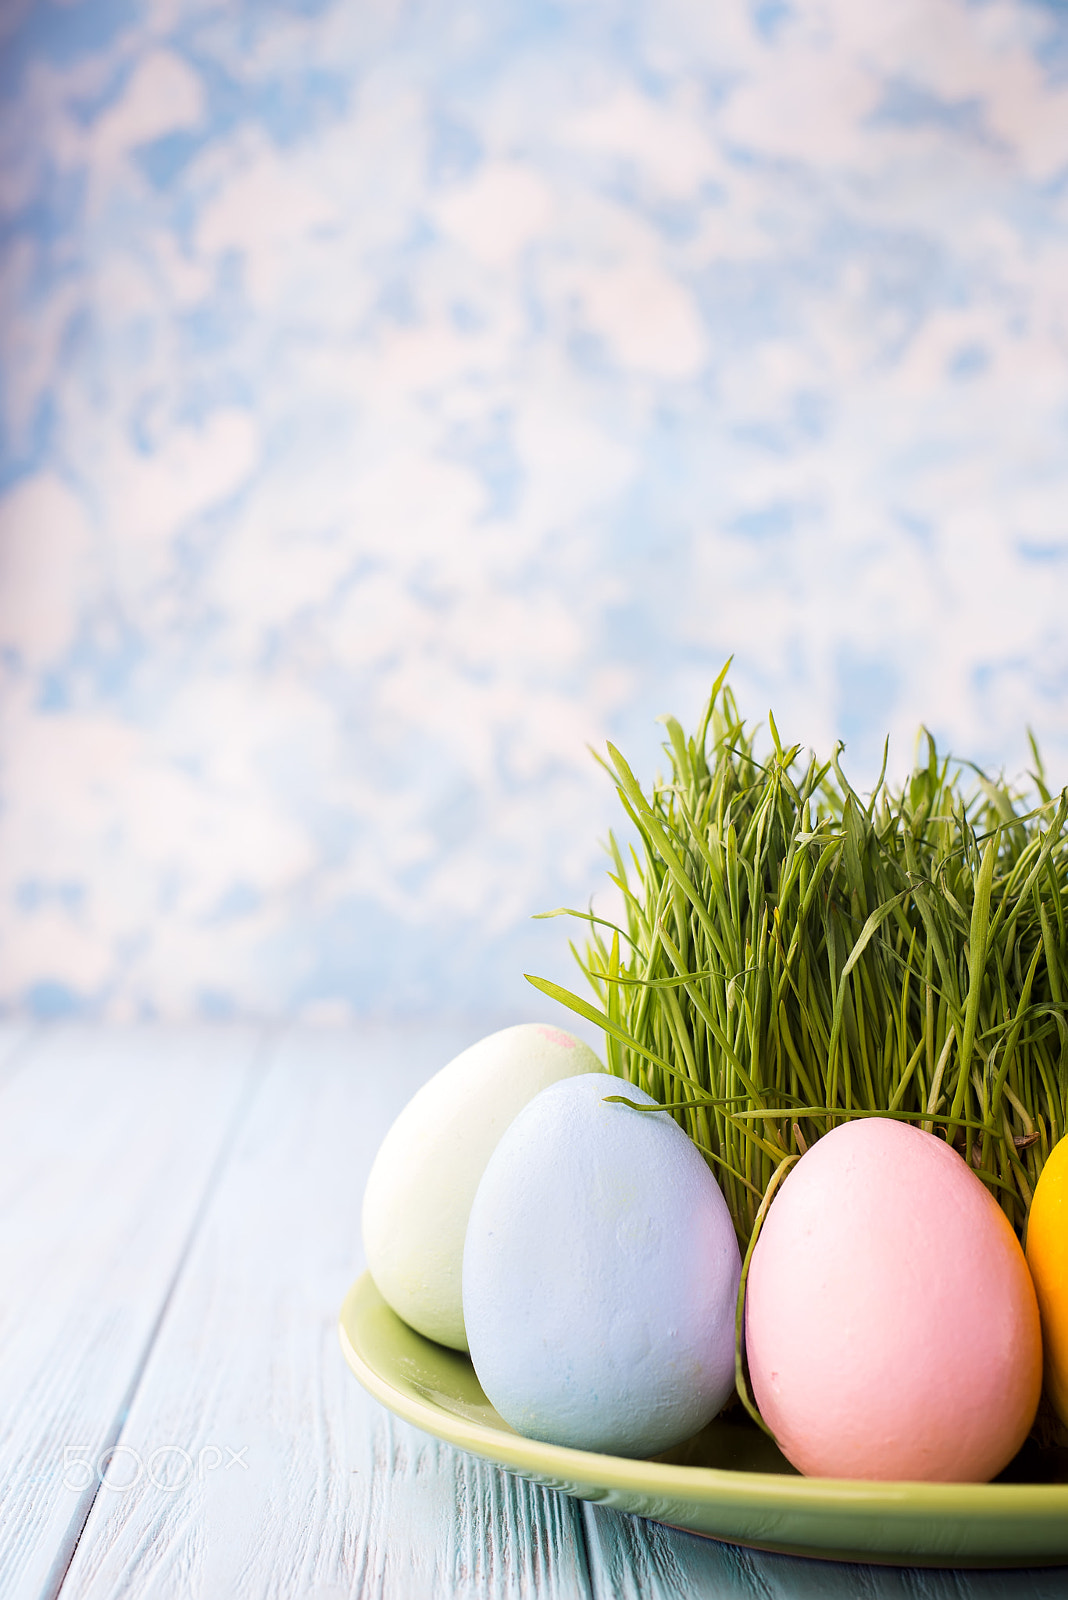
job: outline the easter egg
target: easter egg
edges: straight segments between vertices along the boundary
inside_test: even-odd
[[[547,1442],[627,1456],[649,1456],[691,1436],[720,1410],[733,1389],[735,1308],[740,1271],[739,1249],[728,1210],[714,1178],[693,1143],[665,1112],[643,1112],[605,1099],[613,1091],[643,1105],[655,1104],[642,1090],[598,1076],[581,1076],[548,1087],[517,1116],[488,1162],[472,1208],[464,1255],[463,1297],[472,1362],[485,1392],[502,1417],[521,1434]]]
[[[1068,1139],[1062,1139],[1053,1147],[1036,1184],[1027,1225],[1026,1257],[1036,1290],[1040,1313],[1045,1360],[1045,1383],[1049,1398],[1061,1421],[1068,1425]]]
[[[787,1175],[768,1212],[750,1262],[746,1302],[746,1349],[754,1398],[785,1456],[804,1473],[849,1478],[986,1481],[1004,1468],[1023,1442],[1035,1416],[1041,1386],[1042,1358],[1037,1303],[1022,1251],[1006,1216],[961,1157],[941,1139],[903,1123],[874,1117],[845,1123],[822,1137]]]
[[[391,1126],[375,1158],[366,1187],[362,1215],[363,1242],[370,1272],[379,1292],[396,1313],[426,1337],[460,1350],[467,1350],[462,1308],[461,1277],[464,1240],[470,1207],[489,1155],[516,1114],[545,1087],[565,1077],[605,1071],[594,1052],[574,1035],[544,1024],[519,1024],[486,1037],[454,1058],[418,1091]]]

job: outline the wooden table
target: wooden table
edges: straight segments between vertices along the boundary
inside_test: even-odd
[[[1065,1597],[1068,1570],[961,1574],[841,1566],[755,1553],[699,1539],[526,1484],[400,1424],[365,1395],[344,1367],[335,1330],[339,1301],[362,1265],[358,1213],[367,1167],[385,1127],[419,1082],[477,1034],[477,1029],[369,1027],[349,1032],[113,1031],[66,1028],[0,1031],[0,1595],[235,1600],[239,1597],[598,1597],[835,1597]]]

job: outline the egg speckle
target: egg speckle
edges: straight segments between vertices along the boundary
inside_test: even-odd
[[[1021,1248],[1002,1210],[956,1152],[936,1137],[893,1119],[872,1118],[844,1123],[814,1144],[784,1181],[768,1212],[751,1259],[746,1296],[746,1352],[754,1398],[786,1457],[804,1473],[826,1476],[985,1482],[1006,1466],[1029,1432],[1040,1393],[1042,1361],[1037,1303]]]
[[[536,1097],[516,1118],[488,1162],[471,1211],[464,1257],[464,1310],[473,1364],[488,1398],[516,1431],[547,1442],[630,1456],[652,1455],[692,1435],[722,1408],[733,1387],[735,1307],[740,1270],[739,1248],[723,1196],[696,1147],[665,1112],[645,1113],[605,1099],[613,1091],[650,1107],[655,1102],[631,1085],[583,1076],[555,1084]]]
[[[397,1314],[426,1337],[459,1350],[468,1349],[462,1309],[461,1278],[464,1239],[471,1204],[487,1161],[502,1134],[522,1107],[548,1085],[570,1076],[604,1071],[595,1053],[578,1038],[550,1025],[532,1023],[506,1028],[477,1042],[447,1064],[416,1093],[390,1128],[376,1156],[365,1191],[362,1216],[363,1241],[371,1275],[382,1296]]]

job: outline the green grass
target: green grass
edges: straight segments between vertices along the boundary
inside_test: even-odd
[[[901,790],[881,782],[866,800],[851,788],[836,753],[829,761],[802,760],[800,745],[784,746],[770,717],[771,752],[759,760],[723,671],[694,736],[666,717],[668,772],[645,791],[611,744],[606,762],[636,841],[626,852],[611,838],[612,875],[626,909],[619,927],[588,912],[557,911],[586,921],[589,938],[575,954],[596,998],[596,1005],[543,978],[531,983],[605,1030],[609,1069],[668,1107],[713,1166],[744,1245],[774,1172],[841,1120],[877,1113],[907,1119],[952,1141],[1022,1233],[1036,1176],[1068,1123],[1068,832],[1068,791],[1050,796],[1035,744],[1032,795],[939,755],[933,741]]]

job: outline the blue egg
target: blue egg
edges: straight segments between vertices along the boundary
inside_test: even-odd
[[[727,1206],[701,1154],[669,1115],[606,1102],[606,1094],[620,1093],[640,1104],[656,1104],[639,1089],[598,1073],[555,1082],[530,1101],[501,1137],[478,1186],[466,1234],[462,1279],[463,1309],[472,1362],[486,1395],[504,1419],[521,1434],[546,1442],[638,1458],[655,1454],[691,1436],[721,1410],[734,1383],[734,1324],[741,1255]]]

